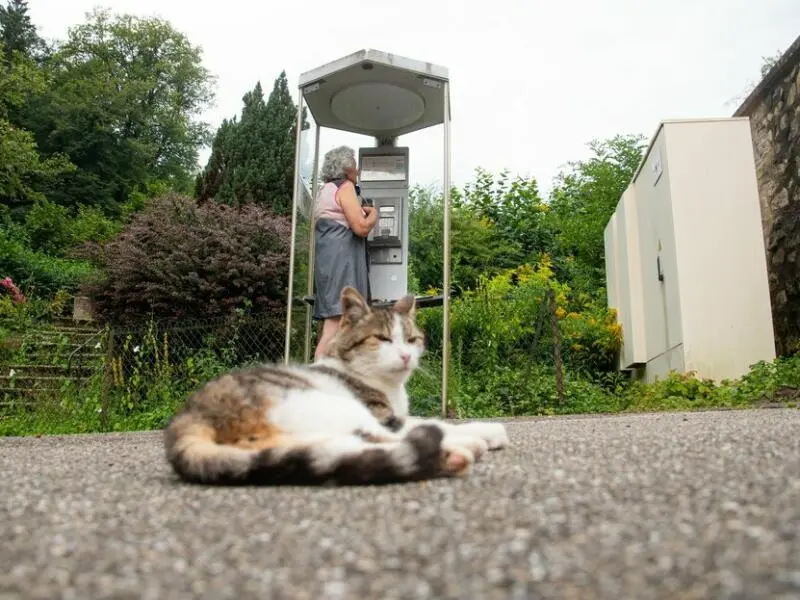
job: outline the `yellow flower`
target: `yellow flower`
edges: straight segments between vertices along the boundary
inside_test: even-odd
[[[566,311],[561,307],[559,307],[555,312],[556,316],[560,319],[564,318],[565,314],[566,316]]]

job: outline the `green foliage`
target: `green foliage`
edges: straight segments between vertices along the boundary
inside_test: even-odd
[[[800,354],[790,356],[782,356],[771,362],[761,361],[752,366],[750,372],[736,382],[724,382],[720,387],[728,390],[735,402],[741,403],[756,400],[778,401],[785,397],[789,400],[800,403]]]
[[[21,215],[38,201],[44,200],[44,196],[39,190],[47,186],[75,170],[62,154],[43,159],[39,155],[33,135],[29,132],[15,127],[5,119],[0,119],[0,164],[4,165],[0,172],[0,202],[9,207],[12,215]]]
[[[760,72],[762,79],[767,75],[778,62],[783,55],[783,51],[777,51],[775,55],[770,56],[766,56],[762,57],[762,63],[760,68]]]
[[[96,260],[104,267],[105,277],[87,284],[86,293],[95,301],[97,316],[110,323],[140,322],[154,316],[161,319],[230,317],[237,309],[248,308],[257,313],[273,315],[280,319],[284,314],[288,268],[289,221],[257,205],[234,207],[213,203],[197,204],[195,200],[174,194],[170,194],[152,201],[144,211],[137,213],[113,241],[97,248]]]
[[[32,249],[56,256],[61,254],[70,245],[71,233],[69,226],[69,212],[65,207],[57,205],[45,199],[38,199],[25,216],[25,226]]]
[[[3,258],[0,275],[11,277],[29,297],[36,295],[49,297],[61,290],[76,292],[81,284],[97,274],[96,268],[89,261],[75,260],[55,257],[32,249],[29,245],[24,231],[19,227],[11,227],[7,225],[0,225],[0,254]]]
[[[642,158],[644,137],[636,135],[620,136],[590,143],[591,155],[587,160],[570,163],[569,168],[558,175],[554,189],[548,201],[541,199],[535,179],[512,178],[505,171],[496,177],[481,169],[477,170],[475,181],[451,193],[452,280],[455,289],[474,289],[481,274],[490,276],[523,263],[535,263],[544,255],[549,256],[556,276],[575,290],[600,298],[604,296],[604,228]],[[442,197],[427,190],[415,189],[412,194],[410,222],[411,270],[418,281],[419,291],[442,288]]]
[[[540,197],[536,180],[518,177],[511,179],[508,172],[503,172],[497,178],[482,169],[477,169],[475,182],[467,185],[462,194],[457,195],[455,202],[473,209],[477,217],[493,223],[510,260],[516,259],[515,264],[536,260],[542,253],[553,255],[555,239],[555,231],[546,218],[549,208]]]
[[[46,84],[44,75],[37,63],[28,56],[20,52],[9,52],[6,46],[0,40],[0,49],[6,58],[0,65],[0,117],[7,119],[10,113],[21,108],[30,97],[44,91]]]
[[[541,414],[553,412],[582,412],[590,405],[610,410],[618,400],[611,391],[593,382],[613,376],[614,358],[621,345],[621,333],[613,312],[585,295],[573,296],[569,287],[555,280],[551,260],[546,255],[535,268],[528,265],[502,271],[494,277],[482,277],[477,289],[467,291],[451,305],[451,338],[453,342],[453,404],[457,414],[475,416]],[[567,404],[557,405],[553,364],[552,314],[547,293],[553,292],[556,304],[555,315],[560,334],[563,358],[567,373]],[[442,331],[442,309],[427,309],[419,313],[419,321],[426,334],[430,362],[441,361]],[[425,374],[415,378],[412,387],[423,399],[423,406],[437,406]]]
[[[25,332],[30,328],[53,319],[64,316],[70,295],[66,290],[60,289],[55,292],[52,298],[48,299],[38,296],[33,296],[23,303],[14,303],[10,295],[0,292],[0,341],[3,337],[2,332]],[[0,354],[0,365],[4,362],[12,362],[9,358]]]
[[[45,79],[38,65],[18,49],[11,52],[0,40],[0,51],[5,52],[5,59],[0,65],[0,165],[4,165],[0,172],[0,203],[9,208],[12,216],[19,217],[37,201],[44,198],[42,189],[55,184],[65,176],[73,172],[75,168],[63,154],[58,153],[42,158],[33,134],[8,120],[21,109],[31,96],[42,92],[45,88]],[[0,12],[0,24],[5,13]]]
[[[2,53],[6,61],[12,59],[12,55],[16,53],[31,57],[40,56],[45,49],[45,45],[39,35],[28,14],[27,0],[9,0],[6,6],[0,6],[0,44],[2,44]]]
[[[761,361],[751,366],[750,371],[735,381],[726,380],[716,385],[712,380],[698,378],[694,372],[680,373],[672,372],[666,377],[651,384],[636,383],[631,386],[627,393],[629,409],[638,411],[704,409],[723,407],[731,408],[746,407],[775,402],[796,406],[800,403],[800,355],[788,357],[779,357],[771,362]]]
[[[270,320],[254,319],[241,315],[229,322],[212,322],[197,329],[163,328],[151,320],[140,327],[124,332],[115,331],[108,327],[90,341],[103,351],[93,376],[79,385],[66,378],[60,389],[40,392],[33,408],[14,402],[20,398],[10,393],[5,399],[0,392],[0,401],[10,402],[12,407],[0,415],[0,435],[24,435],[34,433],[64,433],[134,430],[162,428],[178,406],[200,385],[230,369],[265,360],[267,356],[250,347],[251,352],[243,351],[242,332],[246,333],[250,341],[270,332]],[[11,363],[30,362],[26,354],[27,337],[23,336],[23,343],[7,361]],[[259,346],[268,353],[274,351],[266,343]],[[0,334],[0,358],[2,354],[3,339]],[[0,328],[3,321],[0,313]]]
[[[619,135],[607,140],[593,141],[589,144],[591,155],[588,159],[569,163],[569,168],[557,176],[550,202],[553,226],[557,231],[559,248],[558,253],[562,256],[574,256],[578,263],[589,269],[595,286],[602,288],[604,280],[604,230],[620,199],[642,159],[645,139],[642,135]]]
[[[37,200],[32,208],[25,216],[25,229],[32,249],[54,256],[65,256],[69,250],[87,242],[99,243],[110,240],[120,229],[120,223],[109,220],[97,207],[78,206],[77,214],[74,218],[68,209],[44,199]]]
[[[517,253],[510,251],[498,233],[494,224],[489,219],[479,218],[473,208],[455,201],[451,207],[451,283],[454,289],[474,289],[483,273],[488,275],[517,264]],[[441,291],[443,279],[443,199],[441,194],[435,195],[428,189],[417,187],[410,191],[410,241],[410,272],[414,275],[414,292]]]
[[[217,132],[212,145],[212,153],[206,166],[195,182],[195,194],[202,201],[213,199],[218,202],[234,205],[258,203],[270,208],[276,214],[285,215],[291,212],[294,172],[294,161],[297,108],[290,93],[285,72],[281,72],[266,103],[260,82],[244,95],[241,117],[223,121]],[[309,128],[304,109],[302,130]]]
[[[58,185],[47,186],[43,191],[52,202],[73,208],[82,203],[98,206],[108,215],[119,215],[121,207],[136,190],[143,190],[153,181],[164,181],[176,189],[188,189],[191,183],[190,173],[195,169],[198,149],[208,138],[208,126],[196,117],[210,103],[212,78],[201,62],[201,52],[167,22],[157,18],[139,18],[128,15],[113,16],[106,11],[97,10],[89,15],[87,22],[70,29],[67,38],[45,62],[43,68],[47,83],[46,89],[30,98],[15,114],[16,122],[34,133],[41,154],[65,153],[78,168]]]

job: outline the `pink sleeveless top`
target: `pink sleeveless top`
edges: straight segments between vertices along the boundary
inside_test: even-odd
[[[347,221],[340,203],[336,196],[338,191],[341,186],[337,186],[335,182],[328,182],[321,187],[318,193],[315,205],[315,218],[325,218],[334,220],[349,228],[349,224]]]

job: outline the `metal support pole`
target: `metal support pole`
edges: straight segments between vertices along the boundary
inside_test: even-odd
[[[288,364],[290,360],[292,311],[293,307],[293,285],[297,218],[297,208],[300,191],[300,165],[303,101],[303,94],[302,89],[298,89],[299,97],[297,113],[294,176],[294,181],[291,226],[290,253],[287,298],[287,308],[284,355],[284,363]]]
[[[320,125],[315,125],[315,144],[313,164],[311,196],[312,208],[310,212],[309,219],[308,262],[307,270],[308,272],[307,281],[307,295],[312,296],[314,292],[313,286],[314,282],[315,240],[314,234],[315,220],[313,205],[317,196],[318,188],[319,153],[320,141]],[[305,337],[304,350],[304,363],[308,364],[310,360],[311,350],[312,306],[306,303]]]
[[[447,417],[448,397],[450,346],[450,271],[451,253],[450,230],[450,115],[449,82],[444,82],[443,89],[443,100],[444,114],[443,118],[444,140],[443,213],[444,219],[443,243],[444,247],[443,266],[443,330],[442,353],[442,374],[441,409],[443,418]]]

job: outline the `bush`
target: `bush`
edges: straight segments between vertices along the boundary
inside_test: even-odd
[[[118,323],[143,321],[152,316],[159,319],[186,318],[210,319],[230,316],[238,310],[248,310],[260,314],[273,314],[282,318],[286,300],[290,235],[290,221],[256,205],[233,207],[211,203],[199,205],[192,199],[169,193],[152,201],[144,211],[136,214],[113,242],[97,246],[95,256],[106,272],[105,278],[87,285],[84,290],[94,301],[98,316],[104,321]]]
[[[472,372],[497,365],[527,365],[532,362],[553,363],[551,313],[546,294],[551,289],[555,297],[557,317],[561,334],[562,355],[567,367],[593,373],[607,372],[614,369],[614,359],[622,341],[621,332],[613,311],[583,294],[574,297],[569,287],[554,280],[550,257],[544,256],[536,267],[525,265],[504,271],[492,278],[483,278],[476,290],[466,292],[452,303],[451,328],[454,351],[464,368]],[[421,311],[420,322],[426,333],[430,349],[435,353],[441,349],[442,312],[438,309]]]
[[[621,345],[621,331],[613,312],[587,294],[574,294],[569,287],[554,279],[551,259],[544,255],[536,266],[525,265],[503,271],[493,277],[482,277],[477,289],[466,292],[451,304],[452,376],[452,403],[456,413],[463,416],[485,416],[610,411],[621,410],[620,379],[615,372],[615,357]],[[442,309],[426,309],[419,312],[419,322],[426,335],[429,352],[424,371],[411,384],[415,410],[427,412],[438,409],[438,378],[431,373],[441,369]],[[561,347],[565,370],[565,403],[561,405],[556,394],[552,329],[553,313],[549,300],[551,292],[556,304],[555,315],[561,337]]]
[[[69,209],[46,200],[38,200],[26,214],[24,229],[32,249],[54,256],[65,256],[69,250],[86,242],[102,242],[112,239],[118,232],[120,228],[119,224],[106,218],[98,208],[80,205],[75,216],[71,216]]]
[[[87,261],[53,257],[41,252],[35,251],[28,246],[23,232],[12,226],[0,226],[0,254],[3,258],[0,267],[0,277],[11,277],[27,296],[34,294],[50,297],[60,290],[73,292],[79,289],[80,285],[96,274],[96,269]]]

